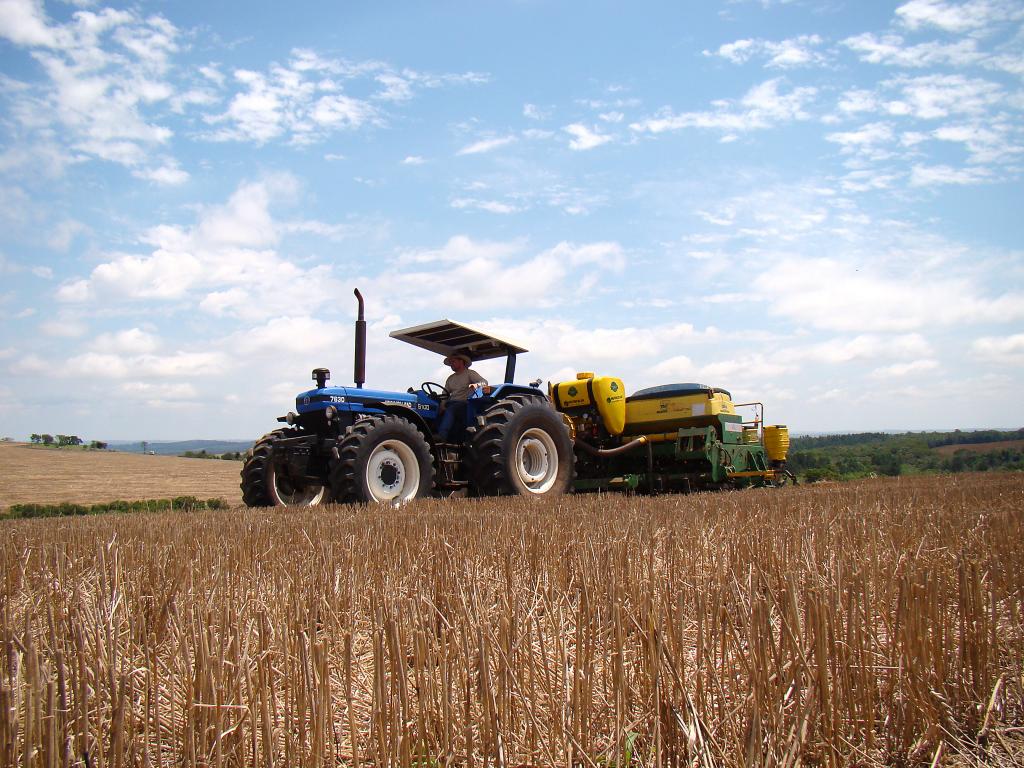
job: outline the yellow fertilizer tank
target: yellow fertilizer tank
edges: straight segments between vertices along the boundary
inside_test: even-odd
[[[613,377],[597,377],[591,372],[582,372],[577,374],[577,380],[554,385],[551,390],[551,398],[557,410],[573,415],[592,407],[596,408],[606,429],[610,435],[617,436],[621,434],[626,420],[625,388],[621,379]]]
[[[774,462],[785,462],[789,447],[789,437],[787,425],[764,426],[764,444],[766,452],[770,460]]]
[[[626,404],[626,423],[624,434],[631,435],[670,431],[692,424],[691,420],[722,415],[732,415],[736,414],[729,391],[698,384],[672,384],[640,390],[628,398]]]

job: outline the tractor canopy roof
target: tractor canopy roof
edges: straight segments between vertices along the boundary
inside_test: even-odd
[[[484,360],[527,352],[527,350],[512,343],[453,321],[443,319],[429,323],[391,332],[391,337],[439,354],[446,357],[456,353],[464,354],[474,362]]]

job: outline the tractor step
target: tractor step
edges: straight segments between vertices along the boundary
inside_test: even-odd
[[[460,443],[438,442],[435,445],[435,452],[438,474],[436,484],[438,488],[449,489],[458,489],[467,488],[469,483],[462,477],[464,445]]]

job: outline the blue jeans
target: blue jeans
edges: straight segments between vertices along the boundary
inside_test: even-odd
[[[448,400],[437,429],[437,437],[442,441],[446,442],[450,439],[454,442],[458,442],[463,438],[466,424],[467,404],[466,400]]]

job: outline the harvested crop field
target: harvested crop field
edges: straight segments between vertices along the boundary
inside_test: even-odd
[[[429,501],[395,509],[247,510],[15,521],[0,526],[3,575],[0,675],[0,762],[6,765],[289,765],[633,766],[876,765],[1020,764],[1022,758],[1024,638],[1024,474],[866,481],[848,484],[670,497],[575,496],[539,505],[516,499]]]
[[[167,498],[188,495],[205,498],[222,498],[233,504],[241,503],[239,484],[240,462],[147,455],[106,451],[46,448],[24,444],[0,443],[0,513],[12,504],[73,502],[82,504],[120,500]]]

